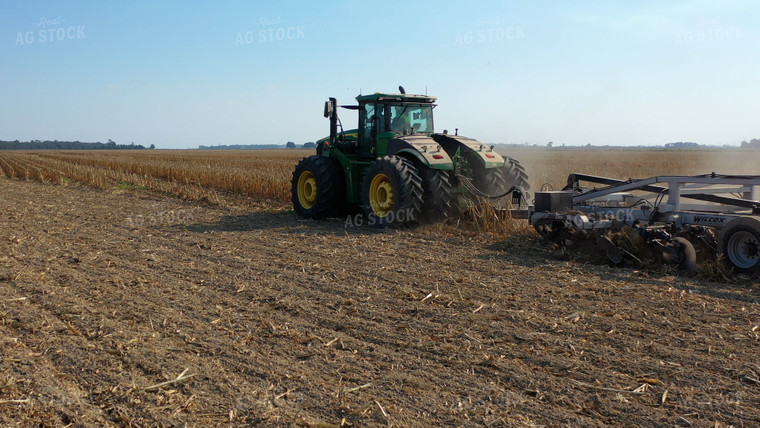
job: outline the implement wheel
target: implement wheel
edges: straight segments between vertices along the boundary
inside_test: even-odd
[[[423,200],[422,180],[417,169],[411,161],[398,156],[386,156],[373,163],[365,175],[362,188],[362,201],[367,219],[366,224],[383,227],[397,227],[414,224],[421,219]]]
[[[692,243],[684,237],[675,237],[672,239],[673,244],[676,248],[676,255],[665,252],[663,254],[663,261],[667,264],[672,264],[677,266],[680,271],[688,273],[693,273],[696,269],[696,252]]]
[[[727,264],[738,272],[747,273],[754,273],[760,271],[760,221],[754,218],[740,218],[732,221],[722,230],[721,237],[721,248]]]
[[[344,185],[344,179],[341,169],[336,161],[325,157],[317,156],[309,156],[300,161],[293,173],[291,188],[292,200],[295,212],[302,218],[315,219],[324,218],[337,213],[345,196]]]

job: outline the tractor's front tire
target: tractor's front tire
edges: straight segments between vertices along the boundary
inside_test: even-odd
[[[362,201],[366,217],[366,225],[382,227],[400,227],[417,223],[422,218],[423,194],[422,180],[417,169],[411,161],[398,156],[386,156],[379,159],[372,164],[364,177],[362,189]]]
[[[343,205],[345,194],[344,176],[338,162],[332,159],[320,156],[308,156],[299,161],[293,173],[291,187],[291,192],[294,209],[298,216],[309,219],[320,219],[336,214]]]

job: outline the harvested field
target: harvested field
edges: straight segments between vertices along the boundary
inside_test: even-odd
[[[290,180],[293,166],[298,159],[312,153],[313,150],[265,150],[257,151],[65,151],[52,152],[38,151],[0,153],[0,169],[6,177],[66,184],[72,181],[94,187],[148,190],[195,201],[210,202],[216,204],[225,203],[225,199],[263,199],[279,208],[290,202]]]
[[[645,271],[565,260],[528,231],[507,237],[479,234],[451,225],[431,225],[412,230],[384,231],[347,226],[344,220],[298,221],[289,209],[288,180],[296,159],[308,152],[265,153],[151,152],[100,153],[50,152],[0,153],[0,189],[5,199],[0,220],[0,426],[415,426],[755,426],[760,424],[760,285],[754,279],[737,277],[721,282],[678,277],[666,268]],[[591,170],[587,151],[584,165],[566,159],[548,162],[544,152],[513,153],[537,180],[562,184],[567,173],[575,170],[624,178],[662,173],[704,173],[719,168],[682,154],[681,170],[672,157],[667,171],[647,171],[651,152],[623,159],[600,152],[610,172]],[[746,152],[727,172],[755,172]],[[641,170],[616,169],[639,161]],[[255,161],[267,172],[253,172]]]
[[[293,168],[299,159],[314,153],[311,149],[290,150],[218,150],[68,151],[0,151],[0,174],[7,177],[66,184],[72,181],[94,187],[108,189],[114,188],[147,190],[191,200],[224,205],[246,203],[259,200],[280,209],[290,207],[290,181]],[[580,172],[622,179],[660,175],[720,173],[729,174],[760,174],[759,154],[751,150],[646,150],[520,149],[503,150],[504,154],[519,160],[529,172],[533,189],[538,190],[545,183],[550,183],[555,189],[563,187],[569,173]]]

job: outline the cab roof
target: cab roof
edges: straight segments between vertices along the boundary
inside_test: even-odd
[[[368,95],[360,95],[355,98],[360,103],[364,103],[372,101],[385,102],[391,101],[392,102],[428,103],[432,104],[438,99],[434,96],[407,94],[395,94],[379,93],[380,92]]]

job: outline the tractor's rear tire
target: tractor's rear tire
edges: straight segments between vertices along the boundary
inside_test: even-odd
[[[345,194],[345,180],[341,168],[336,160],[320,156],[310,156],[302,159],[297,165],[293,173],[291,187],[292,200],[295,212],[302,218],[313,219],[319,219],[337,214],[344,204]]]
[[[512,158],[505,157],[505,162],[503,166],[496,168],[475,168],[473,172],[474,183],[479,190],[488,195],[502,195],[514,186],[522,192],[524,201],[528,200],[530,186],[528,182],[528,176],[524,168],[518,161]],[[496,205],[502,205],[506,208],[506,201]]]
[[[417,169],[411,161],[398,156],[386,156],[379,159],[372,164],[364,177],[362,189],[362,201],[366,217],[366,225],[382,227],[399,227],[416,224],[422,218],[423,192],[422,180]]]
[[[721,249],[726,263],[736,271],[738,272],[751,274],[760,271],[760,221],[754,218],[741,218],[731,221],[721,232]]]
[[[422,180],[423,194],[422,217],[423,221],[429,223],[434,223],[444,221],[450,211],[451,197],[451,187],[448,171],[431,169],[426,167],[421,167],[420,170]]]
[[[506,157],[504,166],[500,167],[506,183],[507,189],[514,186],[521,190],[524,198],[527,202],[529,196],[528,190],[530,190],[530,186],[528,182],[529,178],[523,166],[515,159],[508,157]]]

